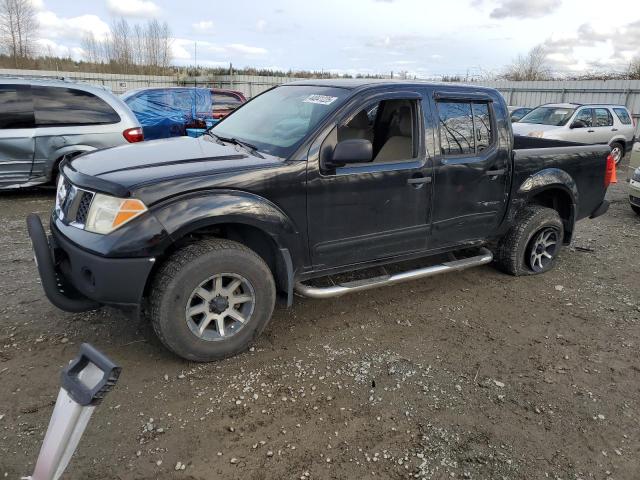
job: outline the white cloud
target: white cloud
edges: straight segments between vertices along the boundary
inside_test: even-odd
[[[227,49],[233,53],[238,53],[248,55],[263,55],[268,53],[266,49],[261,47],[249,46],[244,44],[238,43],[227,45]]]
[[[38,41],[39,53],[43,55],[65,58],[69,57],[79,61],[83,55],[83,50],[78,47],[71,47],[61,44],[49,39],[39,39]]]
[[[521,19],[530,18],[540,18],[551,14],[561,6],[562,0],[498,0],[491,3],[493,7],[490,13],[491,18],[499,19],[512,17]],[[475,7],[483,7],[485,2],[482,0],[472,0],[471,5]]]
[[[267,21],[263,19],[259,19],[256,24],[256,30],[260,32],[263,32],[267,26]]]
[[[48,11],[42,11],[37,13],[37,19],[40,26],[40,31],[42,38],[49,39],[61,37],[73,39],[81,39],[86,33],[93,33],[99,39],[104,38],[110,31],[109,26],[101,18],[96,15],[84,15],[66,18],[57,16],[54,12]]]
[[[108,0],[107,4],[108,10],[113,14],[128,17],[138,17],[145,18],[156,17],[160,12],[160,7],[150,0]]]
[[[195,23],[192,24],[193,29],[198,32],[203,33],[211,33],[213,30],[214,25],[212,21],[208,20],[204,20],[199,22]]]
[[[31,0],[31,3],[34,8],[38,11],[40,10],[44,10],[44,4],[43,0]]]

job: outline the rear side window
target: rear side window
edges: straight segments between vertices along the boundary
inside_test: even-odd
[[[225,93],[219,93],[213,92],[212,95],[213,100],[213,104],[215,108],[224,109],[233,109],[239,106],[242,102],[235,96],[231,94]]]
[[[613,125],[613,117],[611,113],[608,109],[604,108],[594,108],[595,114],[595,123],[596,121],[595,127],[604,127]]]
[[[74,89],[57,87],[42,87],[32,87],[36,126],[52,126],[110,124],[119,122],[121,117],[105,101],[88,92]]]
[[[438,108],[440,131],[441,154],[445,156],[464,155],[474,154],[488,148],[491,144],[493,139],[489,106],[485,103],[449,102],[438,102]]]
[[[0,129],[9,129],[34,128],[34,115],[30,89],[29,85],[0,85]]]
[[[625,108],[613,108],[613,109],[620,121],[622,123],[626,125],[630,125],[632,122],[631,118],[628,112]]]

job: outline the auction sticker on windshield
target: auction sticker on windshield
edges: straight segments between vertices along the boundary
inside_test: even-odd
[[[321,95],[315,94],[310,94],[307,98],[303,100],[303,103],[311,103],[325,105],[329,105],[335,101],[339,97]]]

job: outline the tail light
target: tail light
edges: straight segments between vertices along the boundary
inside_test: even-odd
[[[609,187],[612,184],[617,183],[616,166],[613,156],[609,154],[606,161],[606,167],[605,176],[604,180],[605,188]]]
[[[136,128],[131,128],[124,131],[123,134],[124,138],[130,143],[140,142],[144,140],[143,130],[139,127],[134,127]]]

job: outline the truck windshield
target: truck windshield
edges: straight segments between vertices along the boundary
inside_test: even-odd
[[[258,150],[272,155],[285,158],[290,156],[310,132],[331,112],[335,110],[349,94],[349,90],[340,88],[331,87],[284,85],[273,89],[255,98],[231,114],[212,129],[212,133],[221,137],[232,138],[255,145]]]
[[[566,124],[572,116],[575,111],[573,108],[559,107],[538,107],[530,112],[521,119],[518,123],[525,123],[558,126],[562,126]]]

